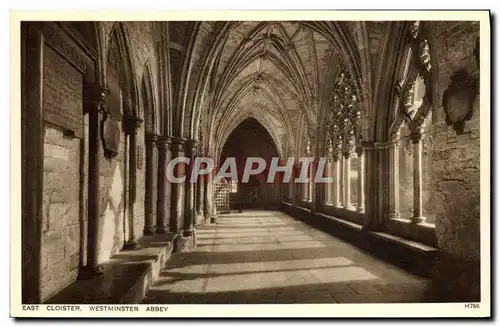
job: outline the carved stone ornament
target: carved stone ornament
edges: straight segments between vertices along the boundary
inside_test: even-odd
[[[102,139],[103,143],[104,153],[107,158],[111,158],[116,156],[119,152],[120,138],[121,138],[120,123],[114,120],[109,118],[105,118],[102,125]]]
[[[451,82],[447,89],[443,92],[443,106],[446,116],[446,123],[452,126],[458,134],[462,134],[464,130],[465,121],[469,120],[473,114],[473,105],[475,98],[478,94],[478,79],[472,77],[464,70],[458,70],[451,78]]]

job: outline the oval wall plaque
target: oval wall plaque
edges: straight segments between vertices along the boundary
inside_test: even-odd
[[[104,150],[107,157],[114,157],[119,153],[119,149],[121,132],[118,122],[108,118],[104,120],[103,125],[102,135],[103,143]]]

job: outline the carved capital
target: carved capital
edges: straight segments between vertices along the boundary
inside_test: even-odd
[[[143,121],[141,118],[133,116],[126,116],[123,118],[123,122],[124,132],[127,134],[131,134],[135,133],[138,128],[142,125]]]
[[[170,145],[173,155],[174,155],[178,156],[179,154],[184,152],[186,144],[186,139],[178,137],[173,137],[172,140],[171,147]]]
[[[172,142],[171,137],[167,136],[159,136],[156,141],[156,145],[159,151],[165,151],[169,149],[171,142]]]
[[[411,143],[417,143],[421,141],[422,141],[422,132],[421,134],[420,130],[418,130],[413,132],[409,135],[409,139],[413,142]]]
[[[146,133],[145,135],[145,139],[146,143],[150,144],[154,144],[153,145],[157,143],[160,137],[159,135],[152,133]]]
[[[364,151],[364,150],[361,146],[357,146],[359,147],[356,147],[355,152],[357,155],[358,156],[359,156],[363,155]]]
[[[193,155],[197,155],[198,151],[198,146],[199,142],[197,140],[189,139],[185,141],[185,149],[187,153]]]

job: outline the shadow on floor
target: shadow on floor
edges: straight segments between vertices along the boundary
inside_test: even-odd
[[[170,292],[166,290],[151,289],[143,303],[196,304],[256,304],[275,303],[279,304],[296,303],[409,303],[438,302],[432,289],[424,284],[407,285],[391,284],[376,284],[372,282],[360,283],[321,283],[295,286],[266,288],[257,290],[253,289],[236,291],[205,292],[201,293],[185,292]]]

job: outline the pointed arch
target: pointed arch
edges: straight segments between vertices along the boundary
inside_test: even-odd
[[[143,71],[143,75],[141,81],[141,103],[140,107],[143,107],[144,115],[145,129],[147,133],[160,134],[160,125],[161,119],[160,114],[158,110],[157,99],[157,94],[151,74],[150,62],[147,61],[144,67]]]
[[[132,61],[131,51],[129,46],[131,43],[124,25],[122,22],[116,22],[111,29],[108,39],[108,43],[105,50],[106,66],[106,85],[109,85],[109,79],[114,77],[108,75],[115,68],[119,84],[123,94],[119,95],[115,93],[110,89],[110,97],[113,104],[118,103],[118,97],[123,97],[124,111],[121,115],[129,115],[133,117],[144,117],[138,105],[139,101],[139,93],[137,88],[134,67]],[[109,66],[114,65],[115,67]]]

